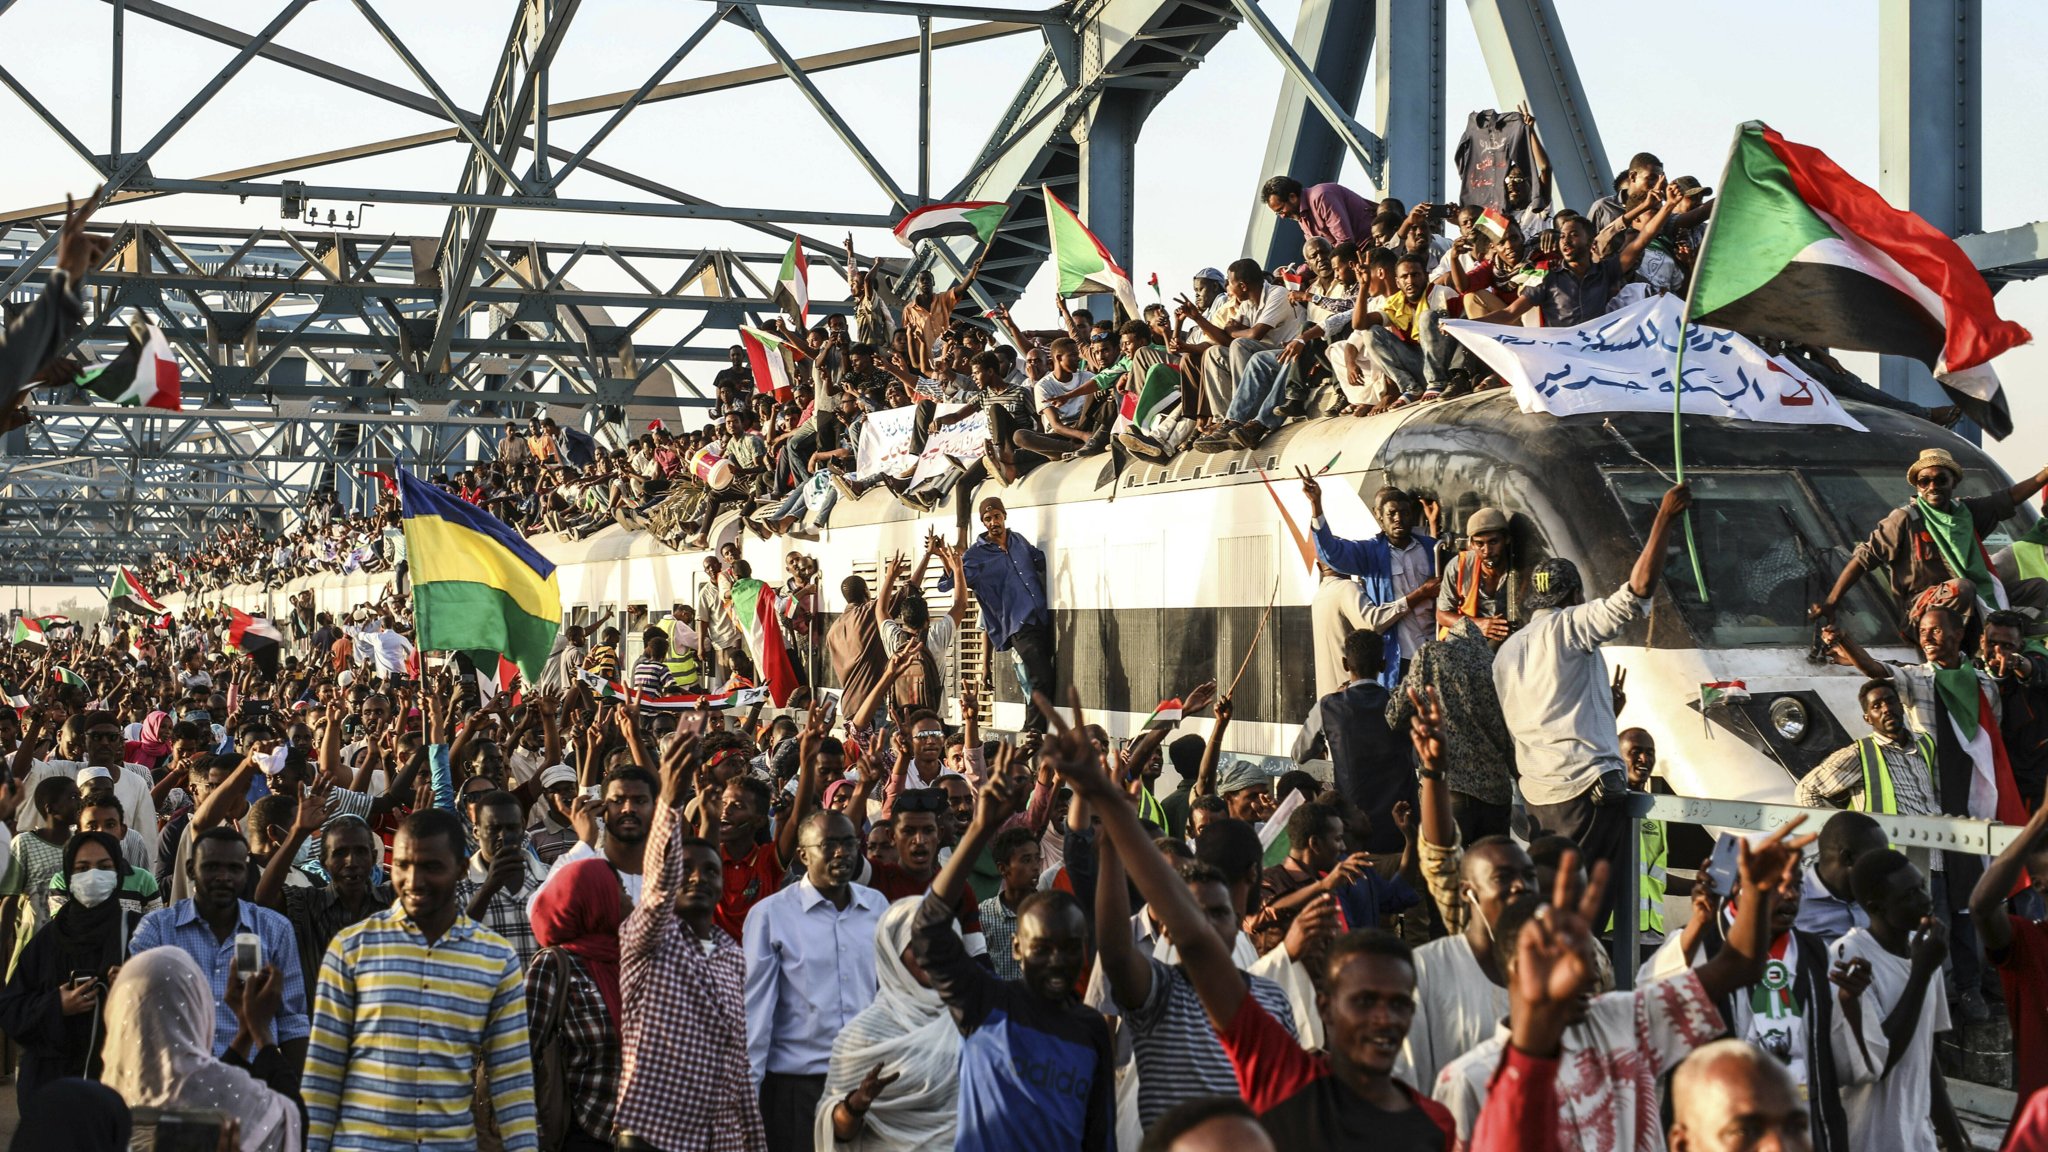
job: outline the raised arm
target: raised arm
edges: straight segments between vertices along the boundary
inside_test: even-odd
[[[1794,838],[1791,833],[1806,819],[1801,815],[1783,825],[1753,848],[1746,839],[1738,842],[1738,880],[1740,891],[1736,920],[1722,948],[1705,964],[1695,971],[1709,998],[1718,1001],[1756,983],[1763,975],[1771,941],[1770,922],[1781,892],[1797,890],[1801,850],[1817,838],[1817,833]]]
[[[1638,598],[1648,598],[1655,590],[1664,570],[1670,534],[1674,524],[1691,503],[1692,493],[1688,486],[1681,484],[1673,487],[1664,494],[1644,546],[1631,571],[1630,588]]]
[[[2048,803],[2037,808],[2021,832],[1986,868],[1973,890],[1970,899],[1970,912],[1979,938],[1988,954],[1994,961],[2001,960],[2013,941],[2012,928],[2004,907],[2005,900],[2024,876],[2026,858],[2041,847],[2044,829],[2048,829]]]
[[[2008,495],[2013,504],[2018,505],[2023,504],[2041,491],[2048,482],[2048,467],[2018,482],[2008,491]]]
[[[780,822],[775,836],[778,866],[787,869],[795,860],[800,826],[816,805],[820,790],[818,755],[819,742],[826,735],[827,727],[822,709],[811,709],[799,738],[799,767],[796,792],[789,816]]]
[[[1661,233],[1674,208],[1682,199],[1681,190],[1675,185],[1666,185],[1664,194],[1646,223],[1637,226],[1632,238],[1619,254],[1618,261],[1624,273],[1634,271],[1651,242]]]
[[[1870,679],[1889,681],[1895,678],[1892,668],[1871,656],[1858,642],[1830,624],[1822,628],[1821,639],[1824,649],[1844,659]]]
[[[876,615],[878,620],[892,619],[896,608],[895,594],[907,567],[907,559],[900,553],[896,553],[886,562],[883,575],[876,597]]]
[[[1139,953],[1128,927],[1132,914],[1126,876],[1119,851],[1112,840],[1099,845],[1095,905],[1098,955],[1116,1004],[1126,1010],[1135,1010],[1151,998],[1153,974],[1149,959]]]
[[[1204,749],[1192,795],[1198,797],[1216,795],[1217,771],[1223,737],[1230,723],[1233,706],[1231,698],[1227,695],[1218,699],[1214,706],[1216,721]]]
[[[262,872],[254,896],[254,903],[281,913],[284,909],[284,891],[295,860],[305,841],[320,831],[326,821],[325,800],[332,786],[322,784],[300,799],[290,838],[272,854]]]
[[[1040,711],[1048,716],[1055,731],[1047,737],[1044,752],[1077,796],[1092,805],[1101,818],[1101,828],[1156,916],[1174,942],[1185,968],[1217,1032],[1228,1032],[1247,993],[1246,984],[1236,969],[1229,949],[1210,926],[1189,890],[1143,829],[1130,799],[1106,774],[1092,743],[1079,729],[1082,719],[1077,693],[1074,698],[1076,728],[1070,728],[1041,694],[1035,698]],[[1122,927],[1097,921],[1103,941]],[[1105,884],[1098,880],[1098,903]]]

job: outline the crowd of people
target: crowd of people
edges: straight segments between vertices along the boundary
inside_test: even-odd
[[[1901,588],[1929,663],[1923,669],[1877,663],[1829,628],[1835,653],[1870,676],[1862,695],[1872,732],[1801,784],[1816,814],[1701,861],[1684,927],[1665,932],[1662,828],[1629,817],[1625,799],[1651,786],[1657,744],[1642,728],[1617,729],[1626,696],[1602,650],[1648,605],[1691,493],[1673,487],[1661,505],[1628,583],[1592,597],[1570,561],[1553,559],[1518,581],[1487,544],[1501,525],[1475,512],[1462,549],[1414,530],[1441,515],[1397,489],[1378,493],[1384,533],[1362,542],[1334,536],[1320,516],[1320,486],[1305,475],[1319,552],[1333,573],[1351,573],[1370,617],[1339,637],[1339,679],[1302,726],[1301,768],[1279,777],[1223,753],[1233,702],[1211,682],[1186,684],[1180,717],[1121,743],[1087,720],[1080,692],[1056,709],[1044,587],[1003,590],[986,583],[1042,564],[999,505],[966,549],[930,540],[924,559],[975,590],[991,646],[1016,653],[1036,691],[1033,729],[1001,736],[980,729],[980,678],[960,678],[952,655],[965,597],[935,611],[905,557],[890,559],[873,591],[849,576],[823,646],[834,692],[746,710],[646,708],[679,687],[744,684],[751,671],[743,641],[701,640],[699,605],[679,603],[622,659],[616,630],[567,630],[539,683],[521,688],[408,641],[401,599],[288,639],[272,674],[199,606],[165,621],[121,616],[71,639],[10,647],[0,665],[19,710],[0,709],[6,836],[0,1027],[11,1046],[25,1138],[61,1130],[66,1147],[116,1147],[197,1125],[229,1148],[973,1149],[1969,1147],[1936,1057],[1936,1035],[1985,1016],[1986,997],[2004,1002],[2023,1102],[2048,1079],[2040,958],[2048,943],[2030,881],[2048,883],[2036,674],[2026,621],[1944,567],[1966,570],[2002,605],[2034,600],[2038,586],[1960,563],[1982,531],[2042,484],[1963,503],[1939,449],[1914,462],[1909,512],[1951,538]],[[2025,830],[1990,866],[1954,851],[1930,876],[1889,843],[1872,813],[2020,815]],[[1983,795],[1949,668],[1988,689],[1974,738],[2012,751]],[[1643,935],[1623,981],[1603,940],[1617,915],[1635,915]],[[721,588],[750,570],[740,543],[706,559]],[[1617,870],[1625,837],[1649,849],[1633,875]]]
[[[1518,567],[1498,508],[1446,526],[1437,501],[1390,486],[1371,494],[1379,535],[1346,540],[1323,519],[1319,480],[1301,473],[1323,579],[1296,672],[1318,688],[1286,774],[1224,753],[1234,705],[1209,668],[1174,668],[1177,708],[1122,742],[1094,723],[1081,687],[1060,688],[1044,554],[984,498],[978,535],[883,561],[877,587],[785,554],[785,637],[812,666],[788,709],[662,706],[677,693],[752,686],[761,656],[734,625],[731,596],[752,574],[743,536],[706,553],[704,592],[639,628],[637,658],[614,623],[566,627],[534,684],[415,646],[402,580],[341,618],[294,599],[267,654],[197,595],[176,619],[119,616],[70,638],[24,629],[0,657],[1,1016],[22,1117],[17,1148],[764,1150],[1636,1149],[1968,1149],[1936,1037],[2004,1010],[2014,1046],[2013,1148],[2048,1147],[2048,931],[2040,889],[2048,884],[2048,677],[2034,619],[2048,601],[2047,532],[1990,553],[1986,540],[2048,481],[2048,469],[1999,493],[1963,500],[1955,459],[1931,447],[1905,469],[1911,498],[1876,526],[1812,613],[1828,659],[1859,671],[1866,733],[1799,782],[1810,816],[1720,844],[1697,867],[1684,924],[1666,923],[1667,830],[1629,811],[1657,773],[1656,735],[1620,725],[1629,692],[1604,655],[1656,597],[1690,489],[1666,491],[1625,584],[1593,589],[1567,558]],[[917,505],[1064,455],[1238,450],[1308,412],[1359,415],[1451,397],[1489,384],[1438,327],[1444,315],[1570,325],[1634,293],[1680,289],[1709,191],[1642,154],[1585,214],[1553,210],[1532,120],[1519,146],[1456,212],[1374,203],[1338,186],[1269,180],[1265,202],[1306,232],[1305,269],[1204,271],[1176,309],[1031,335],[995,312],[1006,345],[952,318],[968,282],[896,298],[850,254],[853,313],[788,337],[808,347],[792,396],[762,394],[741,355],[719,379],[720,422],[692,433],[656,428],[619,450],[545,420],[507,427],[495,462],[434,479],[527,535],[626,525],[699,549],[733,509],[764,537],[822,524],[833,500],[880,486]],[[394,502],[350,519],[325,490],[299,526],[272,540],[248,524],[202,556],[162,557],[150,575],[198,591],[406,563]],[[923,485],[857,468],[862,421],[910,408],[916,442],[979,413],[986,450]],[[1921,866],[1886,838],[1880,815],[1962,816],[2022,826],[1995,859],[1937,850]],[[1852,588],[1879,569],[1919,664],[1881,662],[1829,623]],[[1030,719],[1014,734],[983,730],[985,677],[962,674],[958,640],[970,625],[1014,661]],[[1638,956],[1604,945],[1618,918],[1634,918]],[[948,605],[926,603],[922,574],[936,562]],[[827,619],[817,589],[836,574],[842,611]]]
[[[581,537],[613,524],[656,532],[675,548],[703,548],[718,518],[736,510],[755,534],[814,534],[838,502],[880,488],[924,508],[989,474],[1011,479],[1047,461],[1114,453],[1120,463],[1250,449],[1287,422],[1313,416],[1365,416],[1500,386],[1501,380],[1441,327],[1446,318],[1546,326],[1577,325],[1656,293],[1684,294],[1714,192],[1689,175],[1670,178],[1656,155],[1637,153],[1608,196],[1577,209],[1557,203],[1535,120],[1524,110],[1501,117],[1506,146],[1466,163],[1460,203],[1404,205],[1393,198],[1372,201],[1336,183],[1304,185],[1282,174],[1264,183],[1262,202],[1305,235],[1299,261],[1267,267],[1248,257],[1197,271],[1187,292],[1102,319],[1058,299],[1057,329],[1024,331],[1001,306],[976,319],[958,316],[979,263],[942,291],[925,271],[897,293],[879,264],[864,265],[848,238],[843,258],[851,296],[843,308],[808,325],[796,316],[769,318],[764,327],[803,354],[789,360],[790,390],[770,392],[738,344],[713,379],[711,420],[699,428],[602,426],[596,436],[540,416],[504,426],[493,459],[435,479],[525,533]],[[208,590],[251,581],[273,584],[313,572],[390,569],[402,558],[394,504],[350,516],[324,486],[299,526],[271,538],[246,525],[187,555],[156,557],[157,580]],[[1822,350],[1765,341],[1841,395],[1953,424],[1954,408],[1925,409],[1868,387]],[[983,420],[984,442],[918,475],[910,471],[932,434],[972,416]],[[861,459],[864,428],[884,413],[906,418],[907,439],[885,458]]]

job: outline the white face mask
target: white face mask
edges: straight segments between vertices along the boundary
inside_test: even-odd
[[[82,905],[89,908],[101,905],[115,890],[119,881],[115,870],[96,869],[73,875],[69,880],[70,895]]]

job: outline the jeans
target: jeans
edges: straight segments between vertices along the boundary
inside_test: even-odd
[[[816,507],[810,507],[806,500],[807,483],[799,483],[782,501],[775,514],[775,519],[783,520],[802,516],[811,527],[823,527],[838,497],[837,487],[828,484],[823,487],[823,495]]]
[[[1466,367],[1473,361],[1470,353],[1454,338],[1442,332],[1439,315],[1431,311],[1424,313],[1413,343],[1401,339],[1385,326],[1372,327],[1368,339],[1368,352],[1373,364],[1394,381],[1404,396],[1414,398],[1427,388],[1434,389],[1446,384],[1453,369]]]
[[[1268,428],[1278,428],[1281,422],[1272,416],[1273,409],[1280,401],[1284,384],[1292,375],[1293,364],[1280,361],[1281,351],[1269,349],[1249,355],[1227,414],[1229,420],[1241,424],[1256,422]]]
[[[1020,690],[1025,702],[1026,720],[1023,729],[1043,733],[1047,727],[1045,719],[1032,702],[1032,692],[1042,693],[1051,701],[1057,703],[1053,633],[1049,624],[1026,625],[1011,636],[1010,649],[1019,674]]]
[[[1251,357],[1260,352],[1276,348],[1272,343],[1239,337],[1227,346],[1212,346],[1204,352],[1202,359],[1202,399],[1205,415],[1223,415],[1231,406],[1236,384],[1244,375]]]

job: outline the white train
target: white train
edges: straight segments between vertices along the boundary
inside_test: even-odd
[[[1519,567],[1553,553],[1575,559],[1596,595],[1625,581],[1673,459],[1668,418],[1644,415],[1560,418],[1520,413],[1506,393],[1495,392],[1364,419],[1298,421],[1252,452],[1184,456],[1163,467],[1134,462],[1118,474],[1108,457],[1043,466],[1014,485],[987,484],[925,514],[878,492],[837,506],[819,542],[744,539],[755,575],[778,582],[788,550],[802,550],[821,561],[826,613],[840,610],[838,583],[849,572],[872,576],[885,556],[920,553],[928,529],[953,539],[984,495],[1002,496],[1013,528],[1047,551],[1062,684],[1074,681],[1113,735],[1135,732],[1158,702],[1210,677],[1229,682],[1277,586],[1275,614],[1238,687],[1226,748],[1244,754],[1285,755],[1314,698],[1309,601],[1315,587],[1275,496],[1297,501],[1296,465],[1320,471],[1325,489],[1347,486],[1367,499],[1385,483],[1439,499],[1454,526],[1484,503],[1512,514]],[[1680,543],[1651,613],[1608,651],[1610,664],[1629,669],[1623,725],[1648,728],[1660,742],[1660,772],[1679,795],[1787,800],[1797,777],[1864,730],[1854,696],[1861,677],[1849,669],[1816,663],[1804,607],[1825,592],[1855,542],[1908,493],[1904,469],[1923,446],[1945,446],[1967,468],[1966,495],[2011,483],[1980,450],[1944,429],[1887,410],[1854,405],[1869,433],[1689,417],[1686,424],[1687,477],[1697,490],[1693,523],[1710,596],[1702,605]],[[691,600],[703,574],[701,554],[671,552],[650,535],[611,528],[579,542],[534,538],[556,563],[569,620],[620,622],[628,637],[674,602]],[[286,596],[311,587],[321,608],[338,612],[372,599],[391,577],[313,577],[270,592],[241,588],[225,597],[248,610],[284,609]],[[1881,657],[1907,657],[1880,579],[1867,579],[1846,602],[1840,622]],[[996,653],[994,726],[1014,729],[1024,716],[1006,657]],[[1750,699],[1700,712],[1701,684],[1742,680]],[[962,660],[980,659],[979,634],[963,639]],[[714,538],[740,534],[730,516]]]

